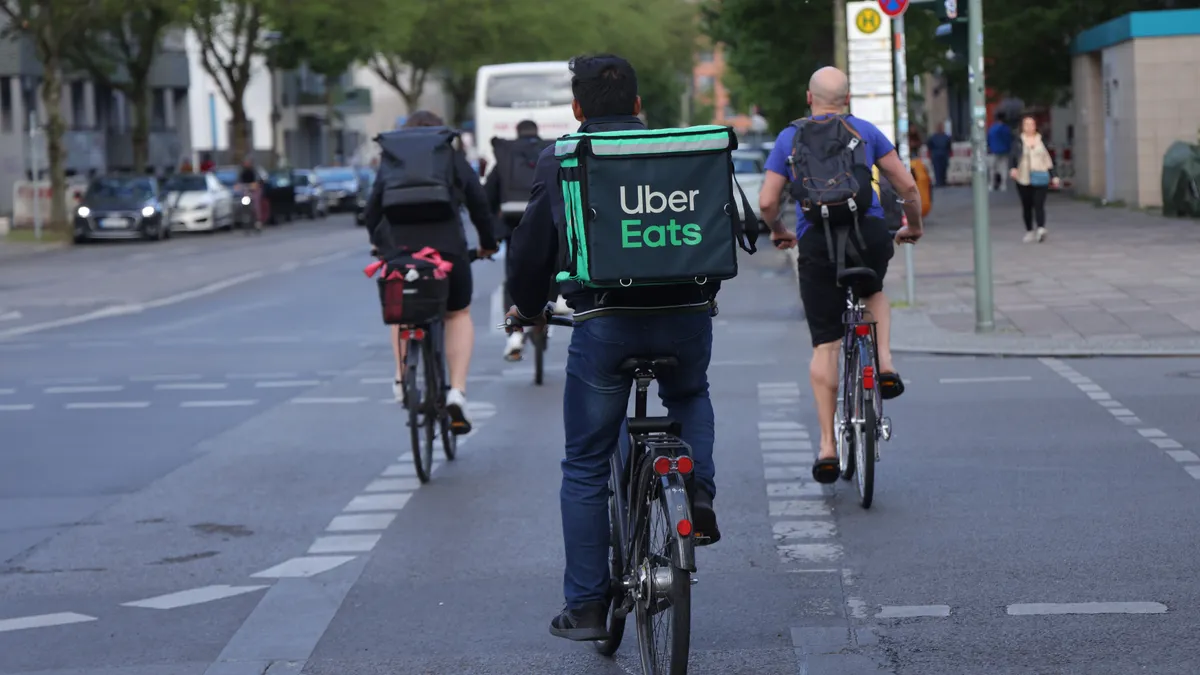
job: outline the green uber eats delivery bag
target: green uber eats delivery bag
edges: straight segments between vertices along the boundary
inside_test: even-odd
[[[738,146],[737,136],[729,126],[705,125],[696,127],[652,130],[644,129],[568,134],[556,141],[555,154],[561,165],[558,176],[565,203],[566,227],[560,234],[560,271],[555,279],[560,283],[572,281],[590,289],[696,283],[729,279],[737,275],[737,246],[753,255],[759,230],[755,213],[735,179],[731,154]],[[741,217],[735,203],[735,189],[747,216]]]

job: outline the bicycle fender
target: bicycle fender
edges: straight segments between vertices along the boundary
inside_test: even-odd
[[[664,503],[671,525],[671,533],[677,543],[674,549],[674,565],[679,568],[688,572],[696,572],[693,542],[690,531],[687,536],[681,535],[675,525],[680,521],[686,519],[689,525],[692,521],[689,499],[685,483],[684,477],[677,473],[671,473],[660,478],[662,490],[660,498]]]

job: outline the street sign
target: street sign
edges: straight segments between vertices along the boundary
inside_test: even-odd
[[[861,8],[856,14],[854,18],[854,25],[863,35],[871,35],[877,32],[882,24],[882,20],[879,13],[873,7],[867,6]]]
[[[909,4],[909,0],[878,0],[879,7],[887,16],[895,18],[904,14]],[[953,0],[947,0],[948,3]]]

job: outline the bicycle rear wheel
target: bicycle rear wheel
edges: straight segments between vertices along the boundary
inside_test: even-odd
[[[610,512],[610,585],[614,590],[610,599],[607,619],[609,639],[595,642],[596,650],[604,656],[613,656],[622,644],[626,623],[626,616],[617,616],[616,611],[625,600],[625,593],[617,590],[621,588],[621,581],[625,574],[625,567],[623,553],[623,544],[620,537],[619,520],[626,517],[620,511],[615,493],[609,500]],[[619,485],[619,479],[614,476],[609,485]]]
[[[646,505],[642,523],[634,543],[632,559],[635,565],[639,596],[634,606],[634,611],[643,672],[649,675],[686,675],[690,645],[690,600],[691,580],[689,572],[673,565],[676,541],[675,526],[665,497],[656,485],[658,478],[646,463],[642,475],[644,490],[636,494],[645,495],[647,490],[654,489],[657,493],[655,499]]]
[[[418,473],[424,468],[426,478],[422,481],[427,483],[432,474],[433,456],[433,448],[440,416],[442,394],[432,335],[428,334],[422,344],[422,359],[424,363],[424,391],[423,414],[421,420],[423,428],[423,443],[421,443]]]
[[[429,402],[426,397],[425,370],[422,366],[423,341],[409,340],[407,346],[405,377],[405,396],[408,413],[408,424],[416,474],[422,484],[430,480],[432,460],[426,462],[422,432]]]
[[[839,366],[838,370],[841,375],[841,382],[834,419],[835,441],[841,478],[846,481],[852,480],[855,473],[854,438],[850,421],[854,417],[852,392],[854,379],[852,373],[853,358],[848,356],[844,348],[839,355]]]
[[[864,380],[869,369],[871,379],[876,378],[871,342],[861,339],[856,346],[856,365],[854,377],[855,422],[853,426],[855,464],[857,471],[857,485],[862,508],[869,509],[873,501],[874,481],[874,472],[877,448],[877,409],[875,403],[875,389],[877,382],[872,383],[871,388],[866,388]]]

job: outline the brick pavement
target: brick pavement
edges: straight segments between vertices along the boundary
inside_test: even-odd
[[[1025,244],[1019,202],[1014,191],[991,193],[990,211],[996,331],[991,334],[974,333],[973,218],[970,188],[949,187],[936,190],[924,240],[914,249],[917,305],[896,310],[896,348],[905,350],[974,353],[1043,353],[1047,354],[1152,353],[1200,354],[1200,221],[1172,219],[1122,208],[1100,207],[1064,194],[1050,194],[1047,203],[1047,240],[1040,244]],[[905,255],[898,250],[888,275],[887,291],[894,302],[904,300]]]

